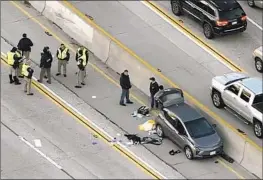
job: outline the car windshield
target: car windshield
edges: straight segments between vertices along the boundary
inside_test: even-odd
[[[211,135],[215,133],[215,131],[208,122],[205,118],[201,118],[199,119],[193,120],[185,123],[185,125],[191,137],[196,138],[200,138],[206,136]]]
[[[243,15],[245,15],[244,11],[239,7],[238,8],[230,9],[232,10],[223,11],[219,11],[219,16],[221,20],[229,20],[238,18],[242,16]]]
[[[258,94],[260,95],[256,95],[254,99],[253,104],[255,104],[262,103],[263,101],[263,94]]]

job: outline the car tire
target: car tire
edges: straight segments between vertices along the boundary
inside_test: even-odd
[[[261,122],[256,120],[253,124],[253,126],[254,134],[257,136],[255,137],[262,138],[263,136],[262,127],[262,123]]]
[[[173,14],[176,14],[174,15],[178,16],[182,15],[182,9],[180,3],[180,1],[176,0],[177,1],[172,1],[171,4],[171,6]]]
[[[156,132],[157,136],[161,137],[162,138],[166,137],[165,136],[162,128],[161,125],[157,124],[156,127]]]
[[[214,37],[214,33],[212,28],[210,24],[206,23],[204,23],[203,26],[203,32],[206,38],[209,39],[213,39]]]
[[[256,57],[255,60],[255,67],[258,72],[262,73],[263,71],[263,62],[260,58]]]
[[[248,5],[251,7],[255,7],[255,3],[254,0],[247,0]]]
[[[211,96],[212,100],[212,101],[215,107],[220,109],[224,107],[225,105],[221,96],[221,93],[217,92],[219,91],[213,90],[212,93],[212,98]]]
[[[192,160],[193,158],[193,153],[190,147],[188,146],[187,145],[184,149],[185,155],[187,159]]]

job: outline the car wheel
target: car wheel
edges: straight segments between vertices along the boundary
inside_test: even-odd
[[[180,2],[177,0],[175,2],[174,0],[171,4],[172,12],[177,16],[183,15],[182,14],[182,12]]]
[[[187,145],[184,149],[186,158],[190,160],[194,159],[193,158],[193,153],[190,147],[188,146]]]
[[[262,138],[262,123],[258,121],[255,121],[253,125],[255,135],[259,138]]]
[[[204,23],[203,27],[203,31],[206,38],[208,39],[212,39],[214,36],[213,30],[211,26],[207,23]]]
[[[255,60],[255,67],[258,72],[262,73],[263,71],[263,62],[260,58],[256,57]]]
[[[161,126],[157,124],[156,127],[156,133],[159,137],[163,138],[164,137],[164,133],[162,127]]]
[[[255,5],[254,0],[247,0],[247,2],[250,7],[254,7]]]
[[[212,96],[212,100],[215,107],[219,108],[223,108],[225,106],[222,98],[220,93],[218,91],[214,90],[213,89]]]

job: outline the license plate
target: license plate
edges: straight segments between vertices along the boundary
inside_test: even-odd
[[[212,151],[211,153],[210,151],[210,155],[215,155],[216,153],[216,151]]]
[[[237,24],[236,20],[235,22],[232,22],[232,26],[233,25]]]

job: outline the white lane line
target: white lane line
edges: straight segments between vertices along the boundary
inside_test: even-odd
[[[93,126],[96,128],[105,135],[109,137],[109,139],[114,140],[114,137],[110,136],[103,128],[101,128],[96,124],[80,112],[70,104],[63,99],[54,92],[44,84],[40,84],[40,86],[41,86],[51,93],[54,96],[62,102],[71,109],[77,114],[81,116]],[[158,171],[158,170],[154,168],[148,163],[143,160],[138,156],[134,153],[128,148],[120,142],[116,142],[115,144],[117,144],[127,151],[128,152],[139,161],[147,166],[153,171],[158,174],[158,175],[164,179],[169,179]],[[1,52],[1,54],[5,57],[7,57],[5,53]],[[37,80],[33,75],[32,79],[34,79],[37,83]],[[36,149],[33,145],[34,149]]]
[[[58,168],[58,169],[62,170],[62,167],[59,165],[49,157],[46,155],[41,151],[35,147],[25,139],[21,136],[18,136],[21,141],[22,141],[34,150],[43,157],[47,160],[52,164]]]
[[[261,26],[254,21],[248,17],[247,18],[248,20],[262,31],[263,29]]]

